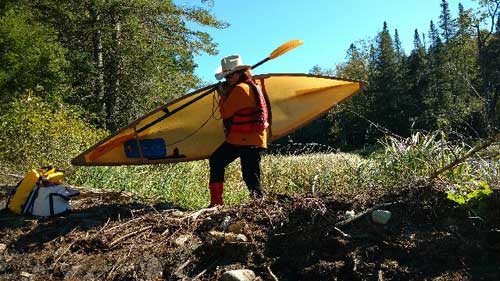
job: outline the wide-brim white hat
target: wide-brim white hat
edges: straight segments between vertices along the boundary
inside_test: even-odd
[[[222,79],[228,75],[237,71],[249,68],[251,68],[251,65],[244,65],[240,56],[238,55],[233,55],[225,57],[221,61],[221,66],[217,68],[215,75],[216,80],[220,80]]]

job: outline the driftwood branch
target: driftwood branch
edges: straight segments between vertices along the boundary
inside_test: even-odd
[[[138,217],[127,221],[126,222],[115,226],[108,229],[104,231],[104,233],[108,233],[115,229],[122,227],[131,223],[132,222],[137,221],[141,219],[143,219],[143,217]]]
[[[271,276],[273,281],[279,281],[279,279],[277,277],[272,271],[270,267],[267,267],[268,272],[270,276]]]
[[[112,247],[121,241],[125,239],[140,233],[145,231],[153,227],[151,226],[146,226],[148,227],[144,227],[139,230],[132,232],[126,235],[120,237],[113,241],[110,245],[110,247]]]
[[[382,207],[386,207],[397,203],[399,202],[393,202],[389,203],[386,203],[378,204],[366,210],[351,218],[347,219],[343,221],[337,222],[335,225],[335,227],[343,226],[348,224],[363,217],[368,214]]]
[[[476,146],[463,156],[457,159],[456,159],[444,167],[432,173],[429,179],[431,181],[435,179],[440,175],[443,173],[452,169],[456,166],[462,163],[475,154],[480,151],[499,141],[500,141],[500,134],[496,134],[496,135],[488,139],[483,143]]]
[[[333,230],[334,230],[338,233],[344,238],[347,239],[351,238],[351,236],[343,231],[339,228],[335,226],[334,225]]]
[[[182,264],[182,265],[178,267],[174,273],[175,274],[181,273],[184,268],[192,261],[188,259],[187,261]]]
[[[13,177],[18,179],[22,179],[25,178],[21,175],[15,174],[9,174],[11,173],[6,174],[2,173],[1,175]]]
[[[193,281],[198,279],[199,278],[209,270],[214,267],[218,264],[220,260],[218,259],[212,263],[207,267],[203,270],[197,275],[192,279]]]
[[[199,210],[182,218],[183,219],[190,219],[195,220],[200,216],[205,213],[210,213],[215,211],[219,208],[217,207],[213,207],[211,208],[207,208]]]

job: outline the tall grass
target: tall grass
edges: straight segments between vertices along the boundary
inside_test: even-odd
[[[428,179],[431,174],[465,155],[473,148],[474,144],[464,141],[450,141],[444,133],[440,131],[436,131],[428,134],[420,133],[415,133],[410,137],[405,139],[401,138],[387,137],[381,142],[384,148],[383,151],[375,154],[371,158],[377,167],[374,170],[383,172],[378,176],[368,177],[372,180],[377,180],[388,185],[406,184],[422,180]],[[462,184],[474,180],[481,180],[490,183],[495,187],[499,185],[500,163],[498,156],[500,149],[498,145],[494,145],[486,149],[471,157],[440,175],[440,180],[450,185]]]
[[[271,155],[264,156],[261,164],[263,184],[267,192],[293,194],[313,194],[335,192],[358,192],[375,188],[380,189],[392,189],[410,185],[427,179],[435,171],[468,152],[472,146],[464,142],[450,142],[441,131],[428,134],[417,133],[408,138],[400,138],[388,137],[381,142],[382,148],[368,157],[362,157],[356,154],[340,153],[322,153]],[[166,165],[131,167],[101,167],[79,168],[68,176],[71,184],[100,188],[109,188],[135,192],[142,200],[154,202],[162,201],[170,202],[185,208],[199,208],[208,204],[209,193],[207,188],[209,175],[208,160],[195,162]],[[500,169],[498,158],[499,146],[490,147],[489,155],[498,155],[492,158],[476,156],[471,158],[440,176],[439,180],[449,185],[450,189],[465,186],[473,189],[476,182],[498,188]],[[225,190],[225,201],[229,204],[238,204],[248,200],[248,193],[241,176],[238,159],[226,169]]]
[[[164,201],[186,208],[197,208],[208,205],[209,195],[208,189],[209,171],[208,160],[194,162],[148,166],[112,167],[81,167],[68,175],[68,184],[97,188],[103,188],[128,191],[132,191],[145,201],[152,202]],[[298,156],[268,155],[264,156],[261,165],[262,181],[266,192],[294,194],[295,193],[328,192],[334,190],[351,188],[352,176],[352,169],[365,160],[356,155],[344,154],[315,154]],[[225,188],[224,199],[227,204],[238,204],[248,200],[248,193],[240,172],[240,162],[237,160],[227,167],[225,175]]]
[[[400,138],[388,137],[381,141],[381,149],[365,157],[355,154],[336,152],[332,149],[322,153],[297,153],[296,148],[301,146],[294,143],[288,154],[268,154],[264,156],[261,164],[263,185],[267,192],[292,194],[302,194],[313,195],[332,192],[346,192],[355,193],[375,189],[395,189],[428,179],[433,172],[467,153],[474,144],[464,142],[450,141],[443,132],[417,133],[408,138]],[[96,167],[75,167],[67,171],[67,184],[95,188],[100,188],[129,191],[134,193],[142,202],[167,202],[183,208],[200,208],[208,205],[209,199],[208,185],[209,173],[208,160],[194,162],[148,166]],[[486,184],[492,188],[499,188],[500,162],[499,154],[500,146],[496,144],[440,175],[439,180],[450,188],[459,192],[470,192]],[[238,160],[227,167],[226,172],[224,200],[229,205],[238,204],[250,200],[240,172],[240,164]]]

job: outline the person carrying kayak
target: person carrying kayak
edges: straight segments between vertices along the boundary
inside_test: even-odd
[[[211,156],[209,160],[210,168],[210,179],[209,183],[210,197],[210,207],[223,205],[223,188],[225,168],[232,162],[239,157],[241,161],[241,167],[243,179],[246,184],[252,198],[263,198],[264,194],[260,176],[260,164],[262,153],[267,147],[269,120],[269,103],[263,93],[261,88],[252,78],[250,65],[243,65],[241,57],[237,55],[232,55],[221,59],[221,70],[215,75],[218,80],[225,78],[225,82],[217,89],[220,96],[219,108],[226,134],[226,140]]]

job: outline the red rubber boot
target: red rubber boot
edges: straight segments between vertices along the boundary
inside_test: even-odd
[[[223,200],[223,196],[222,198],[223,192],[223,183],[218,182],[216,183],[209,183],[210,197],[211,201],[209,207],[212,207],[220,205],[224,205]]]

